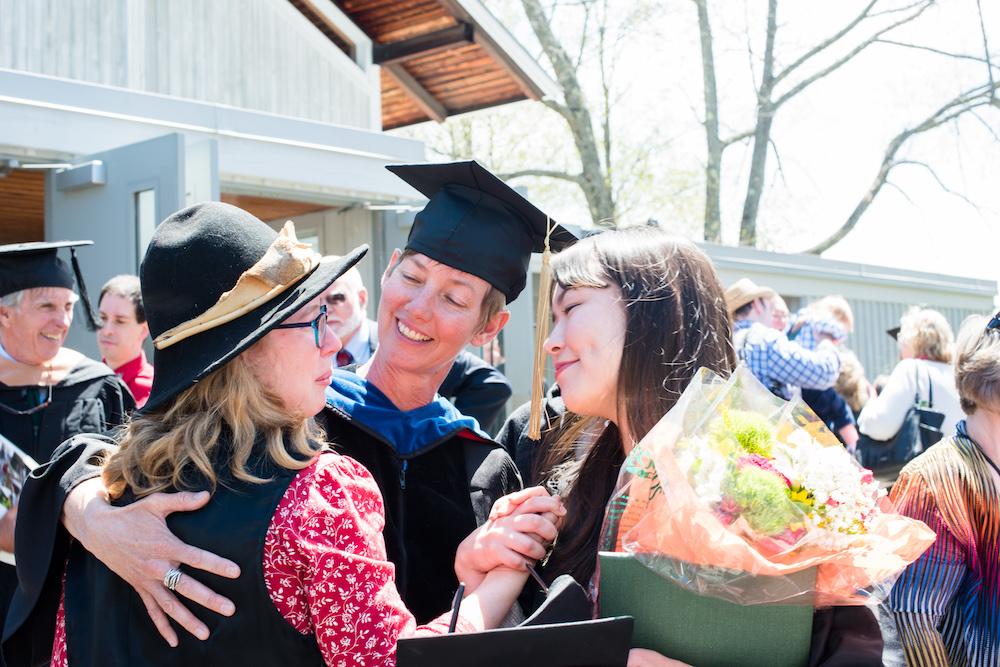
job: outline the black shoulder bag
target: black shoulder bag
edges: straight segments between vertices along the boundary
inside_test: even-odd
[[[871,470],[879,477],[895,476],[904,465],[941,439],[943,435],[941,428],[945,415],[933,410],[933,385],[928,371],[928,407],[922,407],[920,403],[919,382],[913,405],[909,409],[900,429],[893,438],[883,441],[873,439],[863,434],[859,435],[857,449],[862,466]]]

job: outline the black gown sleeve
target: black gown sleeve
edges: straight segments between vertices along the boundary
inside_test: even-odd
[[[558,426],[560,418],[566,413],[566,407],[559,395],[546,397],[543,402],[544,410],[542,426],[543,432],[540,440],[532,440],[528,435],[530,416],[530,403],[525,403],[512,412],[497,435],[496,440],[506,448],[520,472],[525,485],[529,487],[537,485],[544,471],[537,469],[544,463],[548,448],[554,439],[554,434],[547,434],[546,430]]]
[[[438,391],[441,396],[449,400],[454,399],[454,405],[463,414],[476,418],[482,428],[489,432],[508,399],[512,394],[512,388],[506,377],[494,367],[470,352],[463,350],[456,359]]]
[[[36,469],[25,483],[20,497],[15,534],[18,586],[7,614],[3,637],[3,654],[7,665],[46,665],[51,656],[55,619],[60,596],[62,573],[69,546],[69,535],[60,521],[63,504],[70,491],[78,484],[99,475],[101,471],[101,458],[117,447],[105,436],[81,435],[70,439],[57,448],[50,460]]]

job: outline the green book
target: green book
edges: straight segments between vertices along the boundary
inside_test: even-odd
[[[632,647],[656,650],[666,656],[699,667],[806,667],[809,658],[813,611],[812,606],[784,605],[741,605],[692,592],[647,568],[629,554],[600,552],[600,616],[605,617],[629,615],[635,618]],[[811,568],[792,575],[815,581],[815,570]]]

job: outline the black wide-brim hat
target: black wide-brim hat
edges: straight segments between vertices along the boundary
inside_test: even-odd
[[[328,288],[368,251],[364,245],[341,257],[324,259],[307,245],[296,242],[290,221],[280,234],[248,212],[227,204],[210,201],[181,210],[158,225],[151,239],[140,272],[143,300],[155,349],[152,391],[141,413],[152,412],[227,363]]]

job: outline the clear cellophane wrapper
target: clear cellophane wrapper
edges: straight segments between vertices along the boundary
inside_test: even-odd
[[[630,553],[643,564],[691,591],[741,604],[853,605],[874,604],[884,599],[901,571],[923,553],[936,537],[924,523],[895,513],[885,495],[809,408],[798,400],[785,401],[770,393],[742,364],[727,381],[701,368],[677,403],[630,453],[622,469],[604,521],[601,550]],[[820,468],[829,476],[828,484],[839,486],[836,475],[863,494],[859,507],[866,507],[864,529],[854,535],[819,525],[831,523],[790,500],[786,507],[770,507],[768,513],[785,519],[790,528],[777,536],[756,531],[744,516],[721,512],[718,490],[727,488],[727,471],[732,474],[738,454],[726,438],[722,416],[737,410],[765,415],[774,432],[775,449],[786,472],[798,466]],[[711,443],[712,457],[692,455],[692,443]],[[815,567],[815,577],[792,574]],[[871,483],[859,484],[852,475]]]

